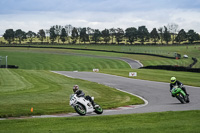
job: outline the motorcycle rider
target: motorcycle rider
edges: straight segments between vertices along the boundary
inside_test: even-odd
[[[176,80],[176,77],[171,77],[170,89],[170,93],[174,86],[177,86],[183,90],[186,94],[186,95],[190,96],[189,95],[187,92],[185,87],[183,87],[183,85],[180,81]]]
[[[90,101],[93,107],[97,107],[99,105],[95,105],[93,100],[92,99],[89,95],[85,96],[85,93],[81,90],[79,90],[79,86],[78,85],[74,85],[73,87],[73,91],[75,95],[76,93],[78,97],[84,97],[85,99]]]

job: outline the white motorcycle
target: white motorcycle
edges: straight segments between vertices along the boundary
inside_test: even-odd
[[[95,103],[95,107],[94,108],[90,101],[86,99],[83,97],[77,97],[77,95],[76,94],[72,94],[70,97],[70,101],[69,103],[75,110],[79,115],[87,115],[85,114],[94,112],[98,114],[102,114],[103,113],[103,109],[100,107],[101,106]],[[92,100],[94,100],[94,97],[92,97]]]

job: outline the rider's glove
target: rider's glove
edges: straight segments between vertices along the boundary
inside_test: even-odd
[[[178,87],[181,88],[183,87],[183,84],[182,84]]]

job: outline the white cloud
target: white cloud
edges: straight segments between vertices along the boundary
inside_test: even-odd
[[[200,33],[200,13],[198,10],[184,9],[169,9],[171,10],[165,9],[156,8],[152,10],[148,9],[149,10],[139,10],[139,11],[135,9],[131,10],[130,5],[129,5],[127,10],[123,9],[122,11],[118,10],[119,11],[112,11],[106,7],[99,11],[100,7],[95,12],[94,6],[92,9],[92,5],[90,5],[91,9],[85,10],[86,6],[82,9],[78,10],[66,11],[27,11],[29,12],[19,11],[14,14],[0,14],[0,35],[4,34],[5,30],[11,28],[15,30],[20,29],[27,31],[31,30],[37,33],[41,29],[48,29],[54,25],[59,25],[64,26],[70,24],[75,27],[90,27],[94,29],[98,29],[102,30],[106,28],[109,29],[113,27],[116,28],[123,28],[124,30],[129,27],[133,27],[138,28],[138,26],[144,25],[148,28],[149,32],[154,28],[159,28],[165,26],[170,23],[174,23],[178,24],[180,29],[185,29],[186,32],[190,29],[194,29],[196,32]],[[119,3],[113,5],[112,9],[120,8],[120,0]],[[104,1],[99,5],[103,6],[106,2],[108,4],[112,1]],[[121,4],[125,7],[126,4]],[[144,6],[139,6],[142,7]]]

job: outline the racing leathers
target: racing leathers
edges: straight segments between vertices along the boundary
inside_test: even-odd
[[[170,93],[174,86],[177,86],[183,90],[186,94],[187,95],[189,95],[187,92],[185,87],[183,87],[183,84],[179,81],[177,79],[175,83],[170,83]]]
[[[85,99],[90,101],[94,108],[95,105],[94,102],[90,96],[89,95],[85,96],[85,94],[82,90],[78,90],[73,94],[77,94],[78,97],[84,97]]]

